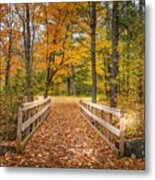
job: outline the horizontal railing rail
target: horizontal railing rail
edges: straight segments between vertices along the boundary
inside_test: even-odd
[[[51,99],[49,98],[44,98],[46,99],[41,99],[33,102],[25,103],[19,108],[18,116],[17,133],[17,139],[16,137],[17,145],[17,152],[20,152],[24,148],[27,143],[29,139],[38,127],[46,117],[47,117],[50,110],[51,104]]]
[[[108,144],[119,156],[123,156],[124,155],[124,151],[125,133],[125,115],[121,110],[102,105],[99,105],[88,101],[84,101],[80,100],[80,106],[81,114],[96,131]],[[109,131],[107,132],[109,132],[114,135],[119,139],[119,148],[116,147],[114,143],[110,140],[110,138],[105,135],[102,131],[95,126],[94,122],[96,122],[100,124],[103,127]],[[119,119],[120,126],[118,128],[113,125],[107,120],[103,118],[103,112],[116,117]],[[99,110],[102,115],[100,118],[97,112]]]

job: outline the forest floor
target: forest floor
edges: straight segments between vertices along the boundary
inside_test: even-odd
[[[92,128],[86,121],[85,119],[81,117],[78,105],[78,99],[76,98],[55,97],[52,100],[51,112],[48,117],[37,130],[21,154],[10,153],[6,153],[2,156],[0,156],[0,166],[35,167],[58,168],[84,168],[117,169],[144,169],[144,159],[129,158],[125,157],[120,159],[117,159],[110,148],[100,137]]]

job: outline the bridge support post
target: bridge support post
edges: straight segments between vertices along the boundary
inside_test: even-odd
[[[17,131],[17,135],[16,142],[17,140],[17,145],[16,149],[17,153],[20,152],[21,152],[21,147],[22,135],[22,131],[21,133],[22,129],[22,125],[23,117],[23,113],[22,108],[19,108],[18,117]]]
[[[124,155],[124,150],[125,136],[125,116],[123,112],[122,115],[120,123],[120,140],[119,147],[120,157],[123,157]]]

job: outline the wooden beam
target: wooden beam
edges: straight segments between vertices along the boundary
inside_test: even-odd
[[[26,121],[23,123],[22,128],[22,132],[26,129],[37,119],[42,115],[50,108],[50,104],[48,105],[44,108],[38,112],[38,113],[31,117]]]
[[[124,115],[121,119],[120,124],[120,141],[119,145],[120,157],[124,156],[124,149],[125,135],[125,117]]]
[[[104,141],[106,141],[107,144],[117,153],[119,151],[112,142],[109,141],[97,128],[88,120],[86,116],[85,117],[83,113],[81,113],[82,116],[89,124],[98,134]]]
[[[122,113],[119,109],[113,108],[107,106],[101,105],[94,103],[86,101],[81,101],[83,100],[79,101],[82,102],[84,104],[89,105],[99,110],[101,110],[108,113],[112,114],[118,117],[122,117]]]
[[[47,112],[46,110],[46,113],[44,117],[43,119],[42,117],[42,119],[35,127],[30,133],[29,136],[28,136],[21,142],[20,151],[24,150],[23,149],[26,145],[28,141],[32,136],[34,133],[38,128],[40,126],[44,119],[46,119],[49,113],[49,109]]]
[[[111,132],[118,137],[120,136],[120,130],[108,123],[102,119],[98,117],[89,111],[81,105],[80,104],[80,108],[88,115],[92,118],[94,118],[92,119],[98,122],[105,127]]]
[[[87,121],[96,131],[115,151],[115,152],[119,158],[120,157],[124,156],[124,151],[125,133],[125,114],[121,111],[119,109],[113,108],[107,106],[99,105],[96,104],[91,102],[85,101],[80,100],[80,110],[81,114]],[[93,120],[96,121],[102,125],[112,133],[118,137],[119,137],[119,151],[115,146],[104,134],[100,132],[98,128],[93,124],[91,122],[87,117],[89,117]],[[120,129],[118,129],[115,127],[111,125],[111,124],[104,120],[103,116],[103,112],[109,113],[110,116],[114,115],[120,119]],[[94,111],[91,112],[90,108],[96,108],[96,109],[101,111],[101,118],[97,116],[98,115],[94,113]]]
[[[17,145],[17,152],[20,152],[21,148],[22,133],[21,130],[22,132],[22,126],[23,116],[23,112],[22,108],[19,108],[18,114],[18,118],[17,131],[17,137],[16,141]]]
[[[23,111],[28,111],[26,110],[32,109],[37,106],[41,105],[49,101],[49,103],[51,99],[49,98],[45,98],[47,99],[43,99],[32,102],[26,103],[23,104]]]
[[[23,148],[26,144],[28,140],[35,131],[37,128],[41,123],[47,116],[49,112],[51,105],[50,103],[51,99],[49,98],[45,98],[47,99],[44,99],[33,102],[22,104],[24,105],[20,108],[19,109],[18,117],[17,134],[17,152],[21,152]],[[40,104],[42,109],[34,115],[24,122],[23,121],[23,116],[25,112],[38,106],[40,106]],[[23,141],[22,138],[22,132],[25,131],[26,129],[26,137]],[[30,133],[30,125],[32,124],[35,123],[35,126],[34,124]],[[41,120],[38,120],[38,118],[41,118]],[[36,120],[36,124],[35,122]]]

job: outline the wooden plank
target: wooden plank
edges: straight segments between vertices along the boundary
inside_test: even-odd
[[[90,102],[86,102],[88,103],[95,108],[99,110],[103,110],[103,111],[114,115],[120,117],[122,116],[121,111],[119,109],[113,108],[106,106],[97,104]]]
[[[120,130],[108,123],[102,119],[98,117],[89,111],[81,105],[80,104],[80,108],[88,115],[92,118],[94,119],[92,120],[95,120],[105,127],[111,132],[114,134],[118,137],[120,136]]]
[[[125,135],[125,117],[124,115],[121,119],[120,124],[120,141],[119,145],[120,157],[124,156],[124,149]]]
[[[83,113],[80,114],[85,118],[83,119],[87,119],[86,120],[89,124],[98,134],[104,141],[106,141],[107,144],[116,152],[118,152],[118,150],[113,143],[110,142],[98,129],[88,120],[86,116],[85,117]]]
[[[26,103],[21,107],[23,108],[19,108],[18,119],[17,136],[17,152],[21,152],[21,151],[25,145],[26,145],[27,141],[41,123],[47,116],[50,110],[50,104],[51,100],[50,98],[46,98],[46,99],[39,100],[34,102]],[[42,109],[38,112],[27,120],[28,121],[23,122],[23,117],[24,113],[30,109],[32,109],[41,105]],[[26,137],[22,143],[22,132],[27,128]],[[33,125],[35,121],[38,123],[34,126],[33,127],[31,133],[30,130],[30,126],[32,123]],[[36,121],[40,116],[41,120],[42,121]]]
[[[122,116],[122,112],[118,109],[109,107],[107,106],[101,105],[86,101],[80,101],[87,105],[89,105],[99,110],[101,110],[108,113],[112,114],[118,117],[121,117]]]
[[[38,100],[34,102],[26,103],[23,104],[23,111],[26,111],[35,107],[43,104],[49,101],[50,103],[50,98],[45,98],[47,99]]]
[[[18,114],[18,118],[17,131],[17,140],[16,138],[17,144],[17,152],[19,152],[21,148],[22,133],[21,131],[22,129],[22,124],[23,116],[23,112],[22,108],[19,108]]]
[[[39,104],[41,103],[39,102],[43,103],[51,99],[50,98],[50,97],[46,98],[41,98],[41,99],[29,102],[23,103],[23,106],[29,106],[33,104],[33,105],[36,104],[36,105]]]
[[[30,132],[30,125],[26,130],[26,136],[28,136]],[[31,112],[29,111],[27,111],[28,115],[28,119],[31,118]]]
[[[46,114],[43,119],[39,122],[31,132],[29,135],[30,136],[28,136],[24,139],[25,140],[21,142],[21,149],[20,147],[21,151],[26,145],[28,141],[32,136],[39,126],[40,126],[44,119],[46,119],[50,111],[50,110],[49,108],[46,112]]]
[[[37,119],[50,108],[51,105],[50,104],[48,105],[44,108],[38,112],[38,113],[31,117],[26,121],[23,123],[22,128],[22,132],[27,128]]]

